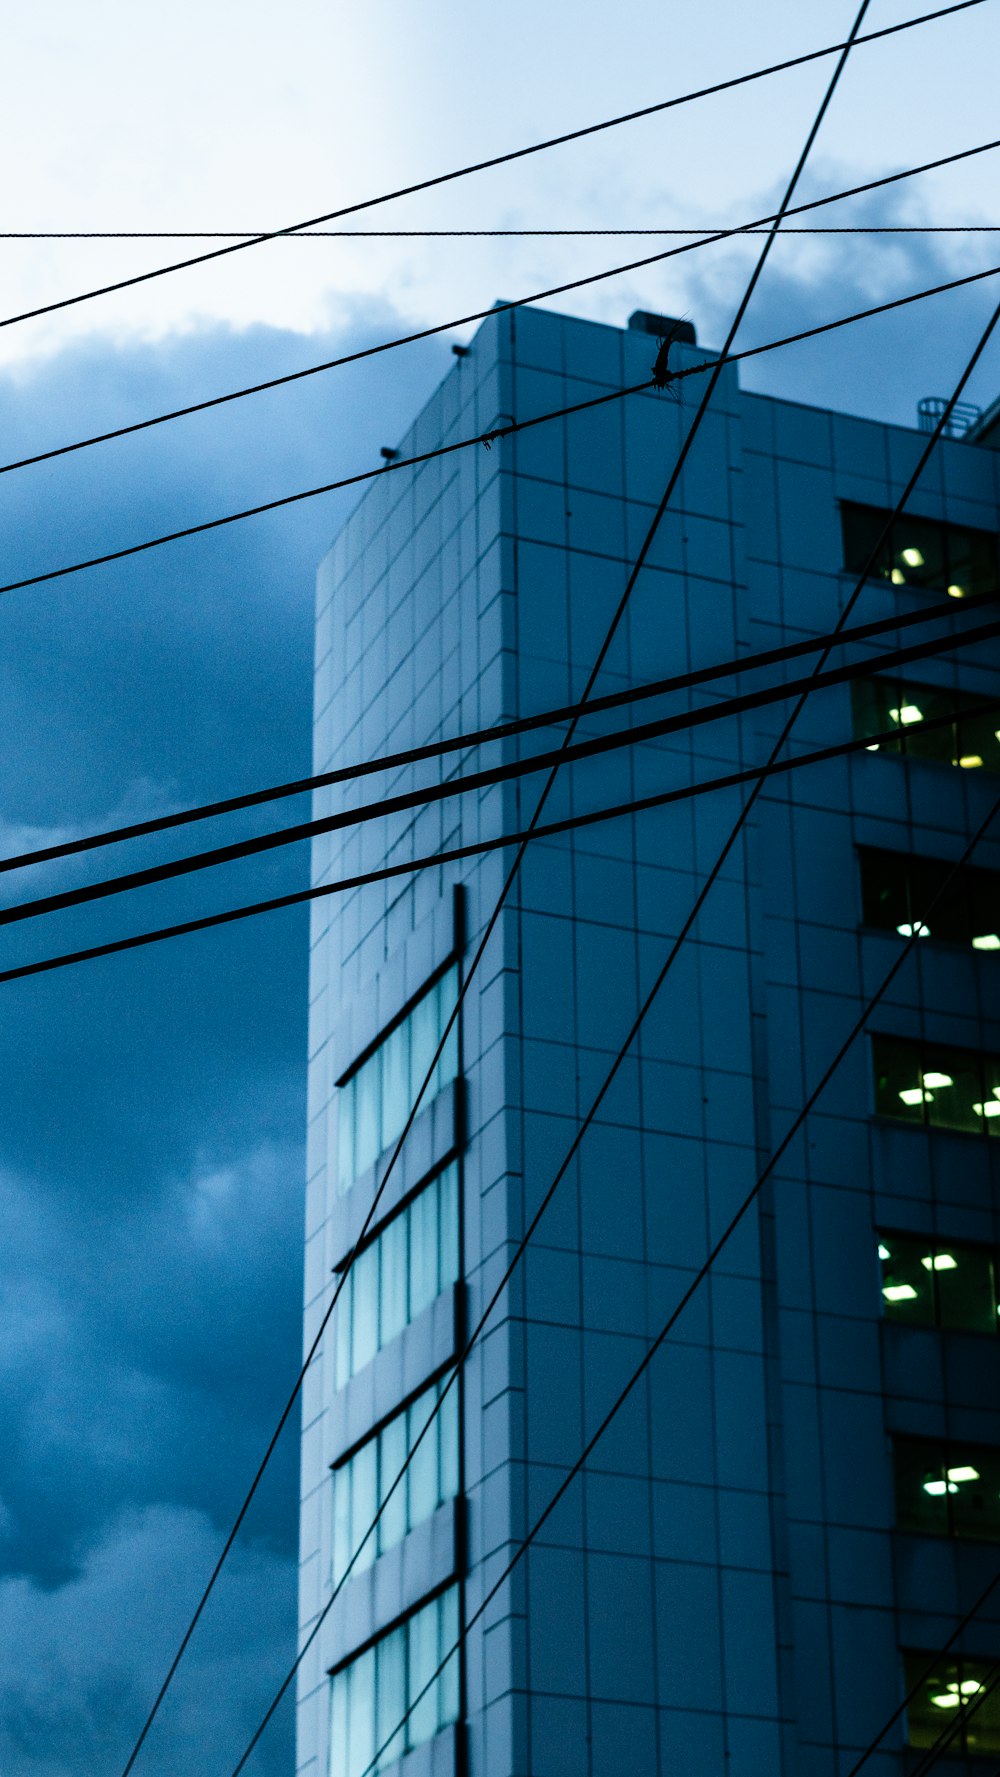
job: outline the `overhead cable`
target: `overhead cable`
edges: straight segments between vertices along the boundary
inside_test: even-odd
[[[408,457],[398,457],[377,467],[159,535],[125,547],[0,585],[0,594],[11,593],[133,557],[190,537],[201,535],[268,513],[443,458],[478,445],[488,450],[505,439],[551,421],[596,409],[638,394],[650,393],[651,378],[617,389],[521,420],[514,420]],[[1000,266],[995,266],[805,329],[766,344],[728,353],[672,374],[670,380],[675,383],[696,375],[717,375],[724,366],[739,363],[935,296],[998,276]]]
[[[521,841],[498,897],[484,927],[469,966],[464,973],[456,1003],[449,1014],[430,1065],[418,1090],[333,1296],[320,1321],[304,1363],[255,1476],[121,1775],[128,1776],[223,1566],[299,1392],[306,1371],[322,1341],[325,1328],[415,1120],[470,983],[474,979],[516,877],[529,841]],[[660,502],[653,517],[584,688],[582,702],[589,700],[627,605],[721,375],[723,361],[732,348],[734,339],[767,259],[774,237],[792,197],[870,2],[863,0],[809,131],[774,222],[731,323],[719,362],[708,373],[708,382],[692,422],[685,435]],[[529,822],[529,834],[538,826],[546,801],[558,774],[558,765],[553,765]],[[569,745],[576,725],[574,720],[565,731],[564,744]]]
[[[747,1214],[902,967],[945,894],[968,863],[980,841],[1000,811],[999,797],[928,904],[887,972],[743,1200],[677,1302],[629,1378],[533,1524],[433,1672],[358,1777],[370,1777],[382,1755],[483,1616],[558,1505],[646,1371],[680,1317]],[[532,1233],[619,1071],[666,976],[666,965],[648,994],[591,1107],[577,1131],[567,1155],[528,1226]],[[316,1636],[323,1618],[322,1613],[305,1639],[293,1665],[231,1777],[238,1776]],[[440,1405],[444,1390],[410,1451],[411,1458]],[[522,1252],[531,1236],[527,1230],[517,1251]],[[513,1266],[511,1261],[500,1289],[506,1286]],[[452,1369],[447,1387],[458,1372]],[[499,1289],[489,1307],[498,1299]]]
[[[0,928],[166,882],[403,813],[420,813],[446,800],[501,785],[558,766],[563,767],[735,717],[799,696],[898,669],[907,664],[1000,636],[1000,620],[866,658],[794,680],[786,680],[683,711],[445,779],[296,824],[66,890],[54,892],[0,908]],[[689,796],[692,786],[685,784],[675,799]],[[584,704],[574,720],[590,713]]]
[[[439,848],[431,853],[329,882],[138,934],[1,970],[0,984],[133,950],[155,943],[238,922],[251,917],[285,909],[495,851],[562,834],[742,785],[785,775],[806,767],[900,741],[900,729],[893,727],[761,765],[749,767],[560,820],[450,848]],[[953,725],[965,712],[951,710],[922,720],[921,733]],[[1000,713],[1000,699],[984,701],[977,706],[977,714]]]
[[[956,863],[950,869],[902,945],[902,949],[778,1145],[636,1367],[527,1534],[444,1655],[425,1686],[412,1701],[359,1777],[369,1777],[381,1757],[496,1597],[587,1461],[747,1214],[911,952],[924,926],[929,926],[933,913],[967,863],[1000,809],[999,797]],[[570,1144],[569,1149],[541,1199],[468,1341],[449,1369],[446,1380],[425,1423],[407,1453],[406,1460],[379,1505],[346,1570],[316,1618],[231,1776],[239,1777],[319,1633],[352,1567],[377,1525],[514,1272],[557,1189],[614,1082],[664,982],[674,951],[672,947]]]
[[[824,635],[744,655],[589,700],[586,705],[577,702],[499,724],[306,777],[23,852],[0,858],[0,875],[259,806],[448,756],[560,725],[584,713],[592,716],[726,678],[789,662],[819,651],[831,640],[837,647],[881,637],[889,632],[963,616],[997,602],[999,589],[964,597],[960,606],[936,604],[841,630],[836,637]]]
[[[701,225],[650,227],[590,227],[345,230],[320,229],[276,237],[289,240],[360,239],[549,238],[699,236],[716,236],[718,224],[708,227]],[[141,230],[37,231],[0,231],[0,240],[230,239],[253,240],[261,238],[261,230]],[[852,225],[787,228],[782,231],[782,238],[798,235],[863,235],[1000,233],[1000,224],[959,224],[908,224]],[[756,225],[745,225],[733,231],[740,234],[761,234],[767,231]]]
[[[61,299],[0,319],[0,327],[10,326],[172,274],[292,234],[422,192],[664,112],[842,52],[854,39],[831,45],[735,77],[516,149],[451,170],[271,231]],[[861,36],[856,42],[873,42],[979,6],[984,0],[953,0],[952,4]]]
[[[509,312],[664,262],[697,249],[746,234],[762,234],[775,219],[773,214],[716,232],[706,238],[554,285],[512,301],[503,302],[328,360],[173,409],[66,444],[0,464],[0,474],[9,473],[275,389],[479,322],[495,315]],[[784,215],[801,215],[997,150],[1000,138],[788,208]]]

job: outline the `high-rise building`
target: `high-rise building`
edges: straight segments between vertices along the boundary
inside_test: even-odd
[[[943,1772],[1000,1749],[1000,1590],[941,1659],[931,1661],[1000,1559],[1000,1351],[996,1267],[1000,1076],[1000,825],[925,920],[924,913],[1000,789],[995,641],[878,664],[975,618],[961,602],[996,589],[1000,455],[991,417],[943,441],[883,547],[850,622],[894,625],[830,659],[855,674],[810,695],[787,751],[794,756],[884,736],[769,779],[519,1265],[317,1635],[300,1671],[298,1757],[302,1776],[487,1777],[841,1777],[920,1680],[866,1771],[890,1777],[953,1728]],[[733,824],[751,784],[682,793],[766,760],[791,705],[785,700],[645,738],[560,769],[542,819],[551,823],[676,789],[677,800],[532,840],[350,1274],[303,1394],[301,1629],[307,1635],[332,1594],[567,1151]],[[580,698],[696,406],[698,375],[493,439],[501,428],[650,379],[658,321],[639,314],[625,330],[529,309],[488,319],[399,446],[404,458],[475,435],[486,442],[377,479],[338,536],[319,573],[314,769],[326,771],[571,704]],[[829,634],[927,438],[914,430],[744,392],[728,365],[599,674],[598,696]],[[314,903],[305,1329],[309,1342],[352,1250],[514,856],[509,845],[332,895]],[[332,832],[315,845],[315,880],[329,882],[524,831],[546,779],[540,771]],[[915,926],[920,940],[796,1138],[559,1506],[440,1676],[434,1671],[580,1454]],[[566,723],[323,791],[320,816],[559,746]],[[582,720],[581,739],[678,712],[704,717],[732,694],[812,671],[816,649],[779,667],[716,680]],[[689,325],[673,340],[671,370],[707,363]]]

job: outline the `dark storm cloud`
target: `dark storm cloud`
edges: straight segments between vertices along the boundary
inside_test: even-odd
[[[0,989],[0,1226],[0,1766],[6,1777],[71,1777],[121,1765],[299,1365],[306,979],[306,919],[292,913]],[[3,852],[309,771],[314,571],[345,505],[330,499],[0,601],[3,656],[0,833]],[[447,365],[441,347],[398,356],[392,378],[334,373],[288,391],[0,479],[5,580],[376,463]],[[297,1452],[294,1428],[274,1464],[243,1543],[142,1762],[148,1772],[229,1770],[288,1661],[293,1645]],[[214,329],[156,349],[81,348],[4,384],[5,454],[11,458],[393,334],[400,322],[388,311],[330,339]],[[304,848],[264,863],[5,934],[4,959],[35,955],[304,883]],[[185,850],[186,839],[4,881],[8,900]],[[286,1768],[291,1752],[287,1719],[260,1754],[259,1770]]]

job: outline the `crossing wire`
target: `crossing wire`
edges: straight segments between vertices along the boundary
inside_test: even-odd
[[[829,640],[839,647],[884,636],[887,632],[954,618],[996,603],[1000,588],[965,597],[959,606],[931,606],[844,629],[836,638],[823,635],[775,648],[755,652],[589,700],[585,707],[578,702],[361,762],[333,770],[58,843],[0,858],[0,875],[81,854],[140,837],[156,835],[187,825],[384,773],[511,739],[564,723],[584,713],[593,716],[736,675],[786,663],[821,650]]]
[[[452,848],[439,848],[431,853],[305,889],[146,932],[13,967],[0,971],[0,984],[124,952],[269,913],[487,853],[578,830],[624,815],[634,815],[693,798],[796,771],[800,768],[900,741],[900,729],[895,727],[772,762],[766,766],[747,767],[711,779],[619,803],[609,807]],[[920,733],[951,726],[964,712],[955,709],[921,721]],[[1000,700],[986,700],[976,706],[981,716],[1000,712]]]
[[[616,1397],[583,1449],[528,1532],[485,1595],[423,1687],[419,1691],[371,1760],[355,1777],[367,1777],[377,1769],[379,1759],[403,1728],[459,1649],[506,1583],[510,1575],[558,1506],[577,1476],[590,1460],[591,1455],[643,1376],[691,1301],[746,1215],[787,1151],[840,1065],[897,976],[917,941],[923,927],[929,925],[936,909],[968,863],[979,843],[1000,810],[1000,797],[995,802],[959,858],[949,871],[920,916],[876,992],[869,1000],[849,1033],[801,1108],[755,1181],[698,1270],[652,1342],[627,1381]],[[671,949],[634,1020],[589,1109],[575,1133],[567,1152],[520,1240],[514,1255],[476,1325],[476,1330],[455,1363],[428,1419],[411,1446],[405,1462],[352,1558],[353,1565],[391,1497],[435,1419],[471,1348],[510,1279],[556,1191],[567,1172],[589,1128],[615,1080],[670,970],[671,961],[677,952],[677,943]],[[341,1586],[350,1572],[350,1566],[316,1619],[268,1708],[231,1775],[238,1777],[282,1700],[306,1655],[316,1639]]]
[[[775,222],[773,213],[749,223],[714,232],[709,237],[551,286],[513,301],[503,302],[371,346],[174,409],[0,465],[2,475],[131,435],[199,413],[281,387],[476,323],[492,316],[570,293],[732,238],[767,232],[763,225]],[[786,215],[800,215],[893,185],[976,157],[1000,147],[1000,138],[788,208]]]
[[[998,798],[931,900],[880,985],[868,1002],[754,1183],[626,1383],[538,1517],[430,1677],[358,1777],[369,1777],[377,1768],[379,1758],[398,1735],[485,1612],[567,1492],[668,1337],[669,1333],[729,1242],[808,1117],[826,1087],[909,956],[919,936],[922,924],[927,924],[944,895],[963,870],[1000,809]],[[567,1156],[531,1222],[535,1227],[619,1070],[665,978],[669,964],[668,959],[647,996],[590,1110],[577,1132]],[[238,1777],[318,1630],[314,1625],[281,1689],[231,1776]],[[412,1448],[418,1445],[426,1426]]]
[[[859,1759],[847,1773],[847,1777],[856,1777],[876,1751],[887,1733],[896,1724],[919,1695],[924,1685],[931,1677],[937,1664],[953,1647],[959,1637],[980,1612],[1000,1583],[1000,1569],[998,1569],[974,1602],[959,1621],[946,1641],[933,1656],[919,1678],[876,1735],[869,1743]]]
[[[740,813],[715,862],[696,898],[677,936],[673,942],[651,992],[642,1006],[626,1042],[615,1061],[599,1092],[598,1096],[577,1132],[568,1155],[549,1189],[516,1251],[514,1264],[523,1252],[537,1222],[566,1168],[570,1164],[584,1133],[595,1115],[621,1064],[627,1051],[649,1008],[658,993],[693,926],[709,893],[738,837],[767,777],[768,770],[776,765],[780,753],[788,738],[809,693],[805,691],[799,698],[795,707],[788,718],[769,757],[764,772],[760,774],[741,809]],[[951,414],[989,341],[1000,317],[1000,304],[994,310],[976,344],[952,394],[943,409],[910,477],[895,507],[886,519],[881,532],[874,543],[867,562],[840,616],[834,634],[839,633],[846,623],[847,619],[880,555],[881,551],[889,536],[893,524],[903,511],[925,468],[936,445],[940,440],[950,419]],[[796,1122],[786,1135],[783,1142],[772,1156],[765,1171],[758,1180],[750,1195],[736,1215],[723,1238],[723,1243],[741,1222],[744,1215],[792,1139],[800,1122],[807,1116],[820,1092],[824,1089],[828,1080],[836,1069],[842,1056],[847,1050],[870,1013],[870,1006],[864,1014],[862,1019],[852,1032],[845,1046],[821,1080],[814,1093],[810,1098]],[[979,839],[986,830],[1000,806],[1000,800],[994,804],[987,818],[970,843],[955,869],[950,873],[943,887],[939,889],[922,920],[917,922],[909,939],[900,957],[890,970],[872,1004],[877,1004],[908,954],[924,923],[928,923],[930,914],[952,879],[964,865],[972,854]],[[238,1777],[259,1739],[280,1702],[298,1667],[305,1652],[318,1632],[318,1625],[322,1618],[322,1614],[306,1642],[300,1651],[292,1668],[283,1681],[279,1690],[258,1726],[250,1743],[233,1772],[233,1777]],[[643,1373],[655,1352],[667,1336],[672,1326],[702,1279],[714,1263],[714,1259],[721,1246],[717,1245],[710,1254],[704,1266],[668,1321],[646,1356],[626,1390],[627,1395]],[[555,1508],[573,1477],[572,1470],[564,1484],[550,1502],[541,1520],[537,1521],[528,1541],[532,1539],[547,1517]],[[444,1394],[443,1392],[424,1428],[415,1441],[408,1454],[400,1474],[405,1471],[423,1436],[439,1410]],[[319,1340],[336,1303],[342,1283],[341,1281],[321,1322],[320,1329],[310,1355],[309,1362],[318,1346]],[[621,1403],[621,1399],[603,1423],[591,1443],[586,1447],[577,1467],[581,1467],[586,1460],[593,1445],[614,1416]],[[500,1580],[487,1596],[483,1604],[472,1620],[473,1624],[482,1613],[506,1576],[502,1575]],[[439,1056],[442,1051],[454,1019],[454,1013],[432,1063],[435,1067]],[[393,1160],[396,1157],[412,1123],[414,1114],[412,1111],[410,1118],[397,1147],[394,1151]],[[515,1555],[512,1565],[514,1565],[528,1545],[526,1541]],[[466,1626],[452,1651],[456,1651],[471,1624]],[[822,655],[815,671],[820,671],[825,661],[826,655]],[[363,1239],[365,1231],[370,1224],[372,1210],[370,1212],[360,1239]],[[457,1373],[456,1369],[449,1378],[446,1389],[450,1387]],[[409,1718],[413,1706],[404,1714],[403,1723]],[[352,1263],[358,1249],[359,1242],[355,1246],[351,1256]],[[399,1730],[398,1726],[386,1744],[389,1744]],[[447,1662],[449,1655],[438,1669],[439,1673]],[[477,953],[476,961],[482,953],[482,945]],[[361,1777],[368,1777],[365,1772]],[[513,879],[508,877],[508,883]],[[376,1194],[376,1204],[379,1199]],[[463,982],[463,994],[465,989]],[[505,1277],[509,1276],[509,1270]]]
[[[591,411],[651,390],[651,377],[640,383],[626,386],[524,419],[515,420],[406,458],[400,457],[365,471],[188,526],[128,546],[0,585],[0,594],[8,594],[130,558],[190,537],[201,535],[268,513],[443,458],[478,445],[490,450],[495,443],[551,421]],[[732,353],[724,347],[721,356],[670,374],[670,383],[680,383],[692,376],[709,375],[712,390],[723,367],[743,362],[941,294],[993,278],[1000,273],[1000,266],[993,266],[797,332],[778,340]]]
[[[357,230],[317,230],[279,237],[292,240],[347,239],[557,238],[615,237],[716,236],[717,224],[710,227],[690,225],[654,227],[494,228]],[[106,240],[129,239],[259,239],[261,231],[221,230],[95,231],[0,231],[0,240]],[[830,235],[963,234],[1000,232],[1000,224],[898,224],[822,226],[783,229],[783,238],[798,235]],[[767,232],[760,226],[746,225],[732,231],[739,234],[759,234]]]
[[[625,124],[664,113],[669,110],[844,51],[856,40],[852,37],[845,43],[831,45],[659,102],[446,172],[340,208],[243,240],[0,319],[0,327],[10,326],[138,285],[290,235],[403,198],[446,185],[457,180],[575,142]],[[857,38],[857,42],[872,42],[978,6],[984,0],[953,0],[952,4]]]
[[[403,813],[420,813],[449,799],[505,784],[558,765],[565,766],[739,716],[797,696],[891,671],[917,661],[1000,636],[1000,620],[890,651],[794,680],[785,680],[682,712],[659,717],[580,741],[441,780],[437,783],[402,792],[296,824],[66,890],[62,890],[0,908],[0,928],[171,881],[208,869],[266,854],[274,850]]]
[[[334,1307],[376,1211],[381,1196],[394,1169],[463,1002],[469,983],[474,977],[515,880],[529,841],[521,841],[496,903],[488,919],[433,1058],[411,1108],[337,1286],[255,1476],[122,1773],[122,1777],[130,1773],[240,1527],[299,1392],[303,1377],[317,1350]],[[709,373],[708,383],[679,451],[665,489],[585,685],[582,700],[588,702],[632,593],[723,370],[723,365],[767,261],[773,240],[791,200],[871,0],[862,1],[787,187],[781,205],[734,316],[720,357]],[[559,768],[554,764],[529,822],[529,833],[537,826]],[[566,730],[564,744],[569,745],[576,727],[575,719]],[[950,409],[937,422],[939,431]]]

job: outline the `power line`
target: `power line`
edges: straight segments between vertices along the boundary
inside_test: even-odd
[[[843,51],[846,45],[840,42],[727,80],[592,124],[383,193],[254,237],[243,240],[0,319],[1,328],[85,302],[293,234],[409,196],[579,140],[776,74]],[[980,5],[984,0],[955,0],[952,4],[860,37],[857,42],[872,42]]]
[[[575,703],[507,722],[326,772],[47,846],[0,858],[0,874],[80,854],[137,838],[162,833],[185,825],[257,807],[276,800],[296,796],[492,744],[566,722],[584,713],[592,716],[727,677],[786,663],[821,650],[829,641],[839,646],[881,637],[888,632],[958,617],[960,607],[935,605],[841,630],[838,636],[825,635],[742,656],[590,700],[586,705]],[[960,608],[962,616],[997,601],[999,589],[965,597]]]
[[[515,858],[488,919],[428,1069],[416,1095],[329,1306],[324,1313],[292,1391],[228,1537],[121,1775],[128,1776],[224,1563],[299,1392],[304,1374],[318,1349],[331,1313],[400,1155],[457,1016],[469,984],[474,977],[516,876],[527,846],[527,840],[520,842]],[[837,85],[848,54],[858,34],[870,0],[862,1],[783,197],[770,234],[763,247],[728,332],[721,357],[713,369],[691,425],[685,435],[666,486],[583,690],[583,703],[589,699],[680,474],[722,372],[722,363],[729,351],[766,261],[776,232],[790,203],[810,150]],[[538,826],[543,808],[558,772],[558,763],[550,772],[529,824],[529,834]],[[568,745],[576,727],[575,721],[567,728],[563,743]],[[939,433],[950,408],[936,427]]]
[[[958,1708],[953,1720],[946,1722],[932,1744],[911,1768],[909,1777],[925,1777],[948,1749],[954,1740],[966,1731],[968,1722],[989,1699],[1000,1684],[1000,1664],[994,1664],[992,1673],[986,1683],[982,1685],[976,1695],[968,1699],[960,1695]]]
[[[19,902],[0,910],[0,928],[158,884],[398,814],[423,811],[448,799],[513,781],[556,766],[566,766],[744,714],[796,696],[897,669],[912,662],[1000,636],[1000,620],[874,656],[794,680],[783,681],[702,706],[693,711],[684,711],[453,777],[324,816],[88,884]],[[584,704],[573,721],[589,712]]]
[[[155,943],[238,922],[251,917],[288,908],[435,867],[584,828],[627,815],[634,815],[692,798],[792,772],[805,767],[900,740],[898,727],[816,749],[762,766],[748,767],[690,785],[686,785],[576,816],[452,848],[443,849],[393,865],[385,865],[349,877],[119,939],[0,971],[0,984],[140,948]],[[921,733],[952,725],[964,712],[953,710],[922,720]],[[976,707],[982,715],[1000,712],[1000,700],[989,700]]]
[[[468,1630],[485,1609],[530,1541],[558,1503],[573,1477],[586,1460],[591,1450],[645,1369],[701,1280],[711,1267],[718,1253],[742,1218],[809,1111],[869,1015],[872,1008],[881,998],[908,954],[916,938],[959,868],[963,866],[1000,806],[999,800],[971,842],[958,866],[950,874],[933,898],[924,920],[917,923],[900,956],[890,970],[877,994],[855,1027],[842,1050],[820,1081],[818,1086],[776,1152],[772,1156],[765,1171],[725,1232],[720,1243],[710,1253],[705,1265],[668,1320],[658,1338],[650,1348],[626,1389],[584,1451],[578,1463],[565,1480],[534,1527],[525,1543],[520,1546],[508,1568],[488,1594],[469,1624],[465,1626],[452,1652],[456,1651]],[[565,1164],[568,1165],[588,1125],[614,1078],[649,1007],[653,1001],[689,934],[711,889],[735,843],[765,781],[767,772],[778,764],[779,755],[806,700],[809,692],[804,692],[786,721],[764,769],[745,802],[736,821],[670,949],[650,995],[648,996],[628,1037],[600,1091],[583,1126],[578,1131]],[[950,418],[951,413],[989,340],[1000,317],[1000,305],[998,305],[980,336],[952,394],[945,406],[892,513],[888,516],[879,536],[875,541],[865,566],[845,607],[842,611],[835,629],[835,634],[842,629],[878,558],[879,553],[889,534],[892,524],[902,512]],[[308,1637],[295,1662],[260,1724],[233,1774],[237,1777],[279,1703],[305,1651],[311,1644],[325,1613],[324,1610]],[[817,674],[825,662],[826,655],[822,655],[816,667]],[[437,1670],[441,1671],[451,1655],[447,1655]],[[412,1705],[403,1716],[404,1724],[412,1711]],[[327,1323],[325,1316],[320,1329]],[[337,1299],[335,1294],[330,1310]],[[542,1210],[547,1199],[543,1199]]]
[[[406,458],[401,457],[364,471],[212,519],[206,520],[112,551],[0,585],[0,595],[13,592],[126,559],[181,540],[206,533],[409,468],[414,468],[477,445],[491,448],[494,443],[550,421],[588,411],[651,389],[651,378],[643,382],[617,389],[521,421],[516,420]],[[941,294],[999,275],[1000,265],[946,282],[798,332],[760,346],[729,353],[670,375],[672,383],[694,375],[717,374],[726,364],[738,363]]]
[[[998,798],[956,864],[950,870],[906,940],[890,969],[847,1036],[794,1120],[746,1195],[698,1270],[643,1356],[595,1431],[545,1507],[501,1573],[464,1626],[422,1690],[407,1708],[369,1764],[357,1777],[368,1777],[378,1764],[378,1759],[400,1731],[449,1661],[453,1658],[506,1582],[524,1554],[563,1498],[611,1423],[645,1373],[691,1299],[705,1279],[755,1201],[769,1178],[803,1125],[842,1061],[897,975],[917,939],[924,924],[928,926],[934,911],[972,856],[975,848],[1000,809],[1000,798]],[[613,1085],[620,1069],[664,982],[677,948],[675,943],[643,1002],[595,1097],[574,1135],[567,1152],[520,1240],[513,1256],[464,1349],[449,1372],[448,1379],[425,1423],[407,1453],[407,1458],[371,1522],[346,1571],[320,1612],[286,1675],[233,1771],[230,1777],[238,1777],[270,1721],[318,1634],[354,1562],[382,1517],[382,1513],[435,1419],[446,1394],[453,1384],[488,1318],[513,1274],[544,1214],[582,1143],[583,1138]]]
[[[741,235],[767,233],[764,225],[775,222],[774,213],[743,225],[737,225],[692,242],[552,286],[510,302],[500,303],[310,366],[193,403],[42,452],[0,465],[0,474],[24,468],[261,393],[284,386],[482,321],[486,318],[581,289]],[[1000,147],[1000,138],[788,208],[786,215],[801,215],[967,160]]]
[[[316,229],[296,234],[283,234],[276,238],[297,241],[328,239],[354,239],[553,238],[697,236],[717,236],[718,224],[656,227],[592,227],[335,230]],[[0,231],[0,240],[57,240],[192,239],[260,240],[263,234],[258,230],[141,230]],[[782,230],[782,238],[797,235],[826,235],[963,234],[1000,232],[1000,224],[890,224],[801,227]],[[726,232],[737,234],[762,234],[768,232],[760,226],[746,225]]]
[[[888,1731],[896,1724],[919,1695],[924,1685],[932,1676],[936,1665],[952,1648],[959,1637],[981,1610],[1000,1582],[1000,1569],[998,1569],[973,1604],[956,1625],[946,1642],[935,1653],[919,1678],[870,1743],[848,1773],[846,1777],[856,1777],[878,1748]]]
[[[381,1757],[483,1615],[558,1505],[645,1372],[787,1150],[914,947],[923,923],[928,923],[941,900],[967,863],[1000,809],[999,797],[932,898],[880,985],[868,1002],[754,1183],[626,1383],[538,1517],[430,1677],[359,1777],[370,1777]],[[529,1226],[534,1229],[620,1068],[668,971],[669,958],[644,1002],[566,1156]],[[320,1615],[306,1639],[292,1667],[231,1777],[238,1777],[314,1638],[323,1619]],[[427,1429],[426,1424],[412,1447],[414,1452]],[[427,1422],[431,1423],[444,1391]],[[458,1372],[452,1370],[447,1387]],[[530,1236],[525,1236],[519,1252]]]

